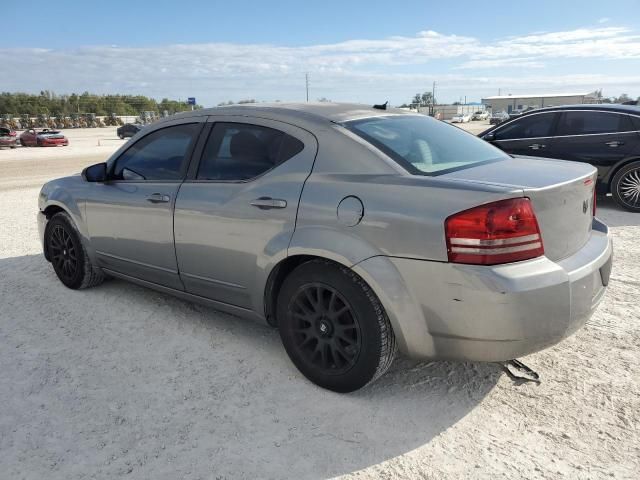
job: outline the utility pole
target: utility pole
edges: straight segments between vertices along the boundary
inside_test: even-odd
[[[435,97],[436,83],[437,82],[433,81],[432,92],[432,103],[435,107]]]
[[[305,74],[306,93],[306,101],[309,102],[309,75],[307,71]]]

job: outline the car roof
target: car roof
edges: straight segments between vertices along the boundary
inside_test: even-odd
[[[185,112],[169,117],[165,120],[175,119],[179,116],[208,116],[231,115],[265,117],[286,120],[292,120],[320,124],[325,124],[329,122],[340,123],[352,120],[382,116],[395,115],[417,115],[417,113],[395,108],[379,109],[370,105],[350,103],[324,102],[292,103],[276,102],[270,103],[238,104],[197,110],[192,112]]]
[[[530,110],[524,113],[523,115],[529,115],[533,113],[538,113],[548,111],[582,110],[603,111],[640,115],[640,107],[635,105],[613,104],[578,104],[574,105],[566,105],[542,108]]]

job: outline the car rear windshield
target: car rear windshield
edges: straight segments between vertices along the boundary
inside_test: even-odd
[[[456,127],[424,115],[401,115],[397,116],[385,116],[347,122],[343,125],[388,155],[411,173],[422,175],[437,175],[481,164],[509,158],[505,153],[481,139]]]

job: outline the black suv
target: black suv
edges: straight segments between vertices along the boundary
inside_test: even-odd
[[[602,194],[611,193],[617,203],[628,210],[640,212],[640,107],[628,105],[611,104],[591,105],[585,104],[545,108],[529,111],[516,118],[489,129],[479,134],[480,137],[508,153],[512,154],[543,157],[585,162],[594,165],[598,170],[598,180],[597,191]]]
[[[124,139],[126,137],[132,137],[136,134],[142,129],[142,125],[138,124],[131,124],[129,123],[122,126],[117,129],[117,134],[120,139]]]

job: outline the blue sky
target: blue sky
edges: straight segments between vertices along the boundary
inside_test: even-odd
[[[12,2],[2,7],[3,41],[0,47],[0,91],[37,91],[48,89],[60,93],[89,90],[94,93],[139,93],[156,97],[183,98],[194,96],[206,106],[230,99],[300,100],[304,98],[304,73],[310,72],[312,99],[324,97],[340,101],[380,102],[388,99],[395,105],[409,100],[414,93],[430,89],[433,81],[437,81],[437,96],[440,101],[478,100],[483,96],[506,93],[588,91],[602,88],[605,95],[640,95],[640,0],[610,1],[419,1],[245,1],[122,1],[95,2],[62,0],[54,2]],[[48,13],[24,16],[27,11]]]

